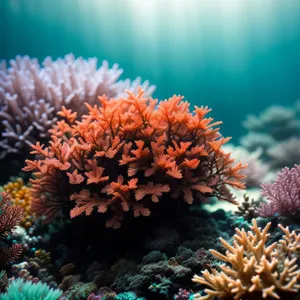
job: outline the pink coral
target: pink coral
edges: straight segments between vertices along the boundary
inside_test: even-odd
[[[269,202],[265,204],[261,203],[258,212],[260,216],[272,216],[275,214],[283,215],[286,214],[294,214],[299,210],[300,206],[300,165],[295,165],[295,167],[291,169],[286,167],[279,173],[275,182],[267,184],[262,184],[262,194]]]

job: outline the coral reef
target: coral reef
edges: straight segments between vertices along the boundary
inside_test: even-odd
[[[273,216],[274,214],[283,215],[291,215],[295,214],[299,212],[300,204],[300,165],[295,165],[292,169],[286,168],[282,169],[278,175],[276,180],[272,183],[262,184],[262,196],[267,198],[268,203],[261,203],[257,213],[261,216]]]
[[[236,223],[238,219],[220,211],[209,213],[202,209],[190,206],[187,212],[179,209],[177,214],[171,213],[168,219],[150,219],[141,218],[138,225],[126,222],[119,230],[108,230],[99,226],[95,229],[96,218],[89,218],[75,219],[78,224],[77,229],[73,221],[70,225],[70,231],[64,233],[65,228],[51,236],[50,242],[45,245],[53,258],[56,281],[60,289],[64,291],[65,297],[76,297],[86,300],[86,296],[92,289],[96,299],[101,299],[99,289],[106,287],[105,292],[112,294],[111,290],[116,294],[127,292],[134,292],[140,297],[144,297],[149,300],[172,299],[181,287],[190,291],[194,288],[191,280],[192,274],[198,273],[205,268],[211,266],[216,267],[216,261],[207,249],[214,247],[221,248],[221,244],[216,240],[220,235],[227,239],[233,234],[233,228],[237,226],[241,227],[242,223]],[[28,269],[31,275],[39,277],[40,281],[44,281],[42,274],[37,273],[30,265],[31,258],[26,258],[28,266],[23,265],[24,269]],[[63,252],[59,243],[63,243],[67,253]],[[50,287],[55,287],[53,282],[46,281]],[[161,222],[165,222],[169,226],[164,228]],[[71,261],[76,263],[76,268],[72,265]],[[18,273],[13,272],[14,276],[19,277]],[[87,238],[91,231],[93,235]],[[58,275],[56,270],[61,270]],[[81,237],[79,231],[83,233]]]
[[[9,153],[19,153],[35,142],[49,139],[48,131],[56,121],[56,113],[60,110],[62,105],[74,110],[81,116],[87,111],[84,105],[84,101],[94,105],[97,101],[97,96],[105,94],[109,97],[120,97],[124,95],[124,88],[136,92],[138,87],[141,83],[141,79],[137,78],[132,83],[129,79],[123,80],[118,80],[123,71],[116,63],[110,70],[108,63],[105,60],[99,68],[97,65],[97,58],[84,59],[80,57],[75,59],[73,55],[69,54],[63,59],[60,58],[54,61],[49,56],[40,64],[37,59],[32,59],[27,56],[22,57],[18,56],[9,62],[10,66],[7,69],[5,61],[0,64],[0,119],[2,122],[2,128],[0,142],[0,158],[5,157]],[[150,86],[147,80],[142,85],[148,96],[152,94],[155,89],[155,86]]]
[[[2,192],[0,196],[0,240],[1,244],[0,249],[0,267],[6,267],[10,264],[14,262],[19,257],[21,253],[23,248],[21,244],[14,244],[11,246],[5,245],[5,238],[10,234],[13,229],[20,221],[22,217],[23,213],[22,207],[14,206],[10,203],[11,197],[9,193]]]
[[[279,225],[284,234],[283,238],[279,241],[267,246],[267,240],[270,235],[268,231],[271,225],[270,221],[263,230],[258,227],[255,219],[253,220],[252,231],[247,231],[236,228],[233,245],[231,245],[221,238],[221,242],[226,250],[225,255],[212,249],[211,253],[217,258],[227,263],[220,266],[221,272],[215,269],[202,271],[202,277],[195,275],[193,281],[210,287],[205,290],[206,296],[195,295],[195,299],[204,300],[212,299],[215,297],[222,299],[248,300],[253,299],[288,299],[285,297],[293,298],[300,288],[300,270],[296,260],[299,259],[300,242],[300,235],[294,231],[290,232],[289,227],[285,228]]]
[[[8,162],[11,167],[0,180],[4,191],[0,200],[0,269],[0,299],[89,300],[125,300],[208,299],[219,300],[298,299],[300,294],[300,236],[299,232],[300,166],[296,165],[291,169],[285,168],[274,178],[278,168],[297,160],[300,134],[300,101],[293,109],[273,106],[258,116],[249,116],[245,124],[250,133],[242,139],[243,147],[228,145],[229,138],[224,138],[219,131],[219,123],[207,116],[210,111],[206,106],[191,108],[179,95],[162,101],[150,98],[154,89],[147,81],[139,88],[140,80],[119,80],[122,71],[115,65],[110,69],[106,61],[98,69],[96,59],[85,60],[68,55],[63,59],[52,61],[49,57],[40,65],[38,61],[27,57],[17,57],[7,69],[4,62],[0,67],[0,119],[2,123],[0,143],[0,159],[12,152],[27,156],[27,147],[32,147],[32,159],[26,159],[25,174],[20,172],[19,159],[1,160],[4,171]],[[257,188],[262,183],[263,198]],[[7,183],[10,174],[15,176]],[[245,194],[244,187],[250,188]],[[239,205],[237,199],[243,199]]]
[[[230,139],[221,137],[216,126],[219,122],[211,123],[212,118],[204,118],[210,110],[206,107],[196,107],[193,113],[189,111],[189,104],[182,101],[183,97],[175,96],[159,103],[151,98],[145,98],[143,90],[139,89],[137,96],[129,91],[127,98],[109,99],[105,96],[99,98],[102,107],[87,105],[90,113],[75,123],[77,113],[63,107],[60,113],[66,120],[60,121],[52,131],[52,140],[46,148],[38,142],[33,148],[32,154],[37,154],[38,160],[26,160],[25,171],[33,172],[35,178],[31,180],[32,186],[32,210],[38,215],[45,215],[48,221],[58,214],[62,208],[70,207],[70,203],[76,203],[69,213],[72,218],[84,213],[89,216],[96,206],[98,213],[105,213],[112,216],[106,223],[106,227],[119,228],[124,217],[124,212],[133,211],[134,216],[150,216],[152,204],[158,202],[164,195],[170,194],[173,199],[182,195],[185,202],[191,204],[196,201],[200,202],[211,196],[234,203],[236,203],[228,187],[241,189],[245,187],[241,181],[244,177],[239,171],[246,167],[241,164],[233,165],[234,160],[228,153],[224,153],[220,147]]]

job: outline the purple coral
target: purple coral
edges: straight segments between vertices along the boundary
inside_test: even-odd
[[[181,289],[180,287],[178,294],[174,296],[174,300],[186,300],[190,299],[191,293],[185,289]]]
[[[265,204],[261,203],[258,212],[260,216],[271,216],[275,214],[283,215],[286,214],[293,214],[299,210],[300,206],[300,165],[295,165],[294,168],[290,169],[286,167],[279,173],[275,182],[268,184],[262,184],[262,196],[266,197],[269,202]]]

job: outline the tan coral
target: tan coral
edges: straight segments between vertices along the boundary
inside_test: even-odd
[[[196,294],[194,299],[201,300],[208,300],[218,296],[221,299],[249,300],[252,299],[282,299],[281,295],[292,295],[300,289],[300,269],[296,262],[300,247],[300,234],[297,235],[294,231],[290,232],[288,227],[284,229],[280,224],[279,227],[285,233],[283,239],[268,246],[266,244],[267,240],[270,235],[268,231],[271,225],[269,222],[263,230],[258,227],[255,219],[253,219],[252,231],[241,230],[237,228],[234,237],[233,245],[228,244],[224,239],[220,238],[221,243],[227,251],[224,255],[214,250],[210,250],[212,254],[219,259],[228,263],[220,266],[221,272],[214,269],[210,272],[206,270],[202,272],[202,277],[195,275],[193,281],[210,287],[204,291],[208,294],[204,296]]]

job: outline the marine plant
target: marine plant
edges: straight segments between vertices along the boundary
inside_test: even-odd
[[[196,294],[194,299],[205,300],[214,299],[215,296],[221,299],[249,300],[268,299],[292,299],[300,289],[300,269],[296,262],[299,260],[300,242],[300,235],[294,231],[290,232],[289,227],[285,228],[281,225],[278,225],[284,234],[281,240],[268,245],[270,222],[262,229],[257,226],[256,219],[253,219],[251,229],[252,230],[247,232],[243,229],[236,228],[236,233],[233,237],[233,245],[220,238],[222,244],[226,250],[225,255],[215,250],[210,250],[213,255],[220,260],[226,263],[221,265],[219,271],[213,268],[202,271],[202,277],[194,274],[193,281],[209,287],[205,291],[207,295],[203,296]]]
[[[299,212],[300,206],[300,165],[296,165],[290,169],[286,167],[279,172],[276,179],[273,183],[262,184],[262,196],[267,198],[268,203],[261,203],[258,210],[258,214],[265,217],[272,216],[276,214],[281,215],[287,215],[291,216]]]
[[[5,294],[0,294],[0,300],[55,300],[59,299],[62,294],[61,290],[56,289],[52,289],[47,285],[43,283],[37,282],[39,283],[33,283],[29,281],[25,281],[20,278],[16,279],[13,279],[9,285]]]
[[[245,177],[239,171],[246,167],[241,163],[234,165],[230,154],[222,151],[222,147],[229,139],[221,136],[216,127],[220,122],[211,123],[213,119],[204,117],[211,110],[206,107],[195,107],[194,111],[190,112],[188,102],[184,102],[181,96],[174,96],[162,102],[144,96],[144,91],[140,87],[137,94],[127,91],[127,97],[112,100],[105,96],[99,97],[101,106],[91,106],[86,102],[89,114],[77,121],[77,113],[63,107],[59,115],[66,119],[58,122],[52,131],[52,139],[47,147],[38,143],[32,146],[36,159],[26,161],[26,165],[23,170],[33,172],[35,178],[31,179],[32,187],[32,210],[38,215],[45,215],[47,221],[51,220],[65,207],[70,207],[70,203],[76,204],[70,211],[71,219],[85,213],[88,217],[95,208],[110,218],[106,223],[106,227],[119,228],[126,212],[133,211],[134,217],[150,215],[153,204],[158,202],[166,195],[174,199],[181,197],[188,204],[201,202],[212,196],[233,203],[237,203],[227,187],[242,189],[245,185],[240,181]]]
[[[5,238],[10,234],[13,229],[20,221],[22,217],[23,213],[23,209],[18,206],[13,206],[11,203],[11,197],[9,193],[2,192],[0,196],[0,245],[1,243],[0,250],[0,267],[6,267],[10,264],[14,262],[19,257],[21,253],[23,248],[21,244],[14,244],[11,246],[7,245]]]
[[[119,97],[124,94],[125,88],[136,92],[141,82],[140,78],[133,80],[118,80],[123,71],[116,63],[110,68],[107,61],[103,61],[102,65],[98,67],[96,58],[83,59],[82,57],[75,58],[72,53],[53,61],[51,57],[47,57],[41,64],[37,59],[26,56],[18,56],[10,61],[7,68],[5,60],[0,63],[0,120],[2,124],[0,140],[0,159],[11,153],[21,154],[23,150],[29,150],[28,145],[43,140],[47,141],[50,137],[48,131],[56,121],[56,113],[60,110],[62,105],[77,111],[80,117],[87,112],[84,102],[94,105],[97,101],[97,96],[105,94],[110,97]],[[148,95],[152,94],[155,88],[146,81],[142,84]]]

